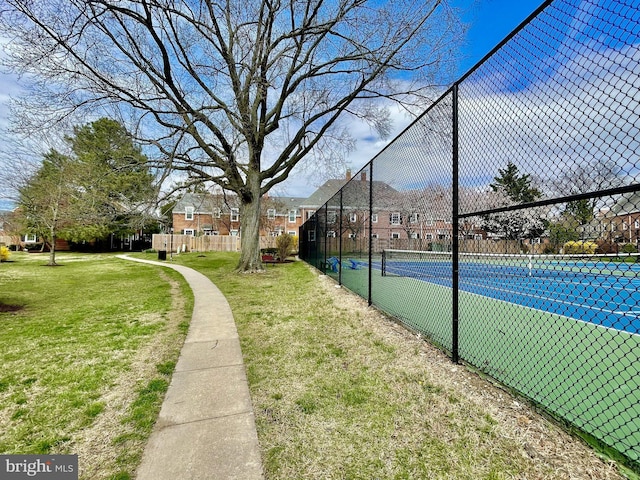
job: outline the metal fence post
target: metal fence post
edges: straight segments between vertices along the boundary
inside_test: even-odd
[[[325,212],[324,219],[324,227],[323,232],[322,232],[324,237],[323,240],[324,248],[323,263],[323,273],[326,273],[327,259],[327,240],[328,218],[328,208],[326,203],[323,208],[324,208]],[[321,241],[318,238],[317,241]]]
[[[458,216],[459,198],[459,193],[458,182],[459,178],[458,163],[459,159],[458,130],[458,85],[457,83],[452,86],[452,360],[455,364],[459,362],[459,309],[458,305],[459,301],[459,220]]]
[[[338,269],[338,284],[342,286],[342,261],[343,259],[342,255],[343,251],[343,243],[342,239],[343,235],[343,188],[341,188],[339,192],[340,194],[339,218],[339,250],[338,254],[339,258]]]
[[[368,305],[371,306],[372,304],[372,254],[373,244],[372,229],[373,201],[373,161],[371,161],[369,165],[369,234],[368,262]]]

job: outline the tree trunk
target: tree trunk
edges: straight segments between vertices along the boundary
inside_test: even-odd
[[[241,232],[241,257],[237,269],[240,272],[248,273],[263,271],[260,253],[260,244],[259,240],[260,230],[260,190],[259,179],[247,178],[247,186],[250,190],[251,194],[246,196],[241,196],[242,201],[240,214]]]
[[[53,228],[52,231],[50,241],[50,252],[48,266],[56,266],[57,264],[55,258],[55,247],[57,235],[53,232]],[[44,247],[44,241],[43,243],[43,249]]]

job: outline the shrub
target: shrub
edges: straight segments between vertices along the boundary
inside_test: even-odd
[[[583,249],[584,253],[593,254],[597,251],[598,245],[596,242],[591,241],[587,241],[583,243]]]
[[[635,244],[629,243],[628,243],[624,245],[621,250],[622,253],[638,253],[638,249]]]
[[[0,246],[0,261],[4,262],[7,261],[8,261],[10,255],[10,251],[8,247],[4,246]]]
[[[276,244],[278,252],[279,260],[283,261],[291,254],[294,243],[294,238],[290,235],[285,233],[281,235],[276,238]]]
[[[569,254],[576,253],[578,248],[578,242],[574,241],[568,241],[563,245],[563,249],[564,253]]]
[[[564,254],[594,254],[599,246],[595,242],[589,241],[569,241],[564,244]]]
[[[598,241],[598,246],[597,253],[605,254],[618,253],[618,244],[614,242],[612,242],[605,240],[602,240]]]

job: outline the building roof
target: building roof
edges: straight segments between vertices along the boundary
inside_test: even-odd
[[[365,178],[355,177],[349,181],[342,179],[333,179],[329,180],[304,201],[303,206],[307,208],[319,208],[336,196],[340,189],[343,189],[343,194],[342,203],[344,207],[353,207],[368,208],[370,192],[369,191],[369,181]],[[383,181],[373,181],[372,189],[373,196],[377,207],[382,207],[384,203],[389,203],[397,191]],[[339,199],[336,197],[334,206],[338,207]]]
[[[610,213],[616,216],[623,215],[638,213],[640,212],[640,191],[624,193],[620,198],[610,209]]]
[[[282,206],[287,211],[295,209],[300,209],[302,204],[306,201],[306,198],[298,197],[290,197],[270,196],[269,199],[273,200],[273,202],[278,204],[277,207]]]
[[[329,179],[307,198],[282,196],[271,196],[265,197],[265,202],[273,201],[279,213],[281,205],[285,213],[290,210],[303,208],[318,209],[335,196],[341,188],[345,187],[343,191],[343,206],[368,206],[369,192],[369,182],[366,177],[366,172],[352,178],[349,170],[345,179]],[[193,206],[196,213],[210,213],[215,203],[223,204],[221,194],[185,193],[172,209],[172,213],[185,213],[186,206]],[[392,194],[398,192],[389,185],[380,181],[374,181],[372,186],[374,198],[378,199],[377,203],[384,202]],[[237,195],[227,192],[226,197],[228,203],[238,204]],[[216,196],[219,200],[217,202],[212,201]]]
[[[203,212],[210,211],[210,202],[206,202],[207,198],[212,196],[208,194],[192,193],[188,192],[183,195],[174,206],[171,213],[185,213],[187,207],[194,207],[196,212]]]
[[[344,186],[347,181],[346,179],[329,179],[315,191],[312,195],[305,199],[301,206],[309,208],[318,208],[325,204],[330,199]]]
[[[221,208],[225,206],[235,207],[239,205],[238,197],[234,194],[227,193],[226,195],[219,194],[197,193],[185,193],[173,207],[172,213],[180,214],[185,213],[187,207],[194,207],[194,213],[211,213],[214,207]],[[281,197],[271,196],[264,199],[263,200],[269,209],[269,200],[273,204],[278,212],[285,213],[293,209],[299,209],[301,205],[306,199],[298,197]]]

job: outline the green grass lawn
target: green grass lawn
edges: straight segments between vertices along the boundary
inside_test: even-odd
[[[301,262],[269,266],[264,274],[235,274],[237,254],[174,254],[174,262],[190,266],[210,277],[229,300],[240,334],[267,479],[539,479],[620,478],[614,466],[598,459],[585,445],[533,413],[528,407],[467,371],[412,334],[387,319]],[[78,453],[82,479],[131,479],[155,420],[184,336],[193,301],[180,276],[171,270],[121,260],[109,255],[59,255],[61,267],[44,267],[44,256],[14,254],[12,263],[0,263],[0,299],[6,311],[0,313],[3,370],[0,376],[0,453]],[[155,260],[155,254],[138,254]]]
[[[78,453],[81,478],[132,478],[146,441],[157,415],[188,325],[191,294],[181,276],[165,269],[151,268],[117,259],[110,255],[58,254],[59,267],[46,267],[47,254],[27,254],[13,252],[9,262],[0,264],[0,336],[2,369],[0,376],[0,452],[4,454]]]

